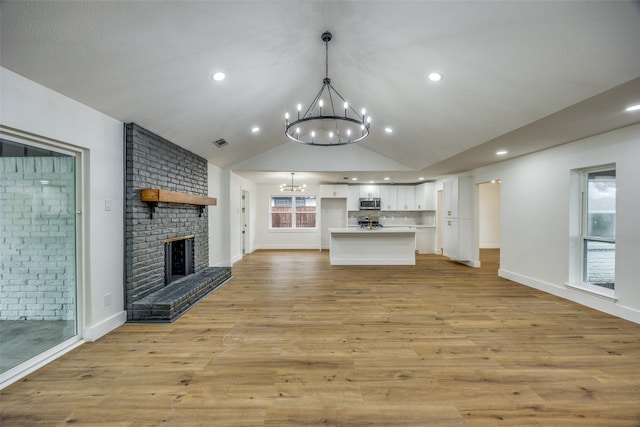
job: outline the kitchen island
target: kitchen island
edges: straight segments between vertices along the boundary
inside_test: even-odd
[[[354,227],[346,228],[329,228],[330,237],[330,264],[335,265],[415,265],[416,233],[414,228],[402,227],[377,228],[373,229]]]

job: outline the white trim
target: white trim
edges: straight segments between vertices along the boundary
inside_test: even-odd
[[[587,291],[586,289],[565,284],[559,285],[552,283],[539,280],[500,268],[497,274],[501,277],[577,303],[605,313],[614,316],[636,323],[640,324],[640,310],[618,304],[617,300],[609,296]]]
[[[83,344],[84,340],[80,339],[79,336],[75,336],[56,346],[47,350],[7,371],[1,374],[0,375],[0,390],[18,381],[58,358]]]
[[[613,291],[603,287],[602,291],[592,288],[598,285],[590,285],[586,284],[582,286],[569,283],[565,283],[565,286],[572,289],[578,290],[578,291],[604,298],[613,302],[617,302],[618,299],[613,295]]]
[[[258,245],[255,250],[318,250],[318,246],[317,243],[309,244],[300,244],[285,243],[281,244],[274,244]]]
[[[96,340],[119,327],[124,324],[127,320],[127,311],[122,311],[115,314],[109,318],[91,327],[85,327],[83,331],[83,337],[86,342],[92,342]]]
[[[470,260],[464,261],[453,259],[451,260],[467,266],[475,268],[480,268],[481,266],[481,262],[478,260]]]
[[[231,265],[235,264],[237,262],[242,260],[243,259],[243,255],[242,254],[238,254],[232,258],[231,261]]]

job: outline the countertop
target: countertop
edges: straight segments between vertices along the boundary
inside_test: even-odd
[[[353,234],[362,233],[392,234],[403,233],[416,233],[415,227],[406,227],[408,226],[400,227],[396,226],[390,227],[385,227],[370,229],[366,228],[362,228],[358,226],[351,226],[353,227],[339,228],[330,228],[327,230],[331,233],[339,233],[344,234],[349,233]]]
[[[410,228],[414,229],[421,228],[436,228],[436,226],[434,225],[383,225],[382,229],[383,228],[395,228],[393,229],[402,228]],[[348,228],[360,228],[360,225],[349,225]]]

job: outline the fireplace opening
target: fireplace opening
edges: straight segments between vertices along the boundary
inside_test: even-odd
[[[164,241],[165,259],[165,286],[180,278],[194,273],[194,236],[185,236],[172,239],[168,239]]]

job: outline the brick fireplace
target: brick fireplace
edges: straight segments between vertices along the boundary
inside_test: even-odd
[[[125,124],[126,168],[125,187],[125,300],[129,321],[149,321],[154,322],[173,321],[200,299],[231,277],[231,267],[209,267],[208,209],[216,208],[211,206],[205,208],[188,203],[149,203],[141,200],[141,189],[153,188],[191,195],[206,196],[208,191],[207,182],[207,161],[135,124]],[[168,271],[164,266],[169,263]]]

